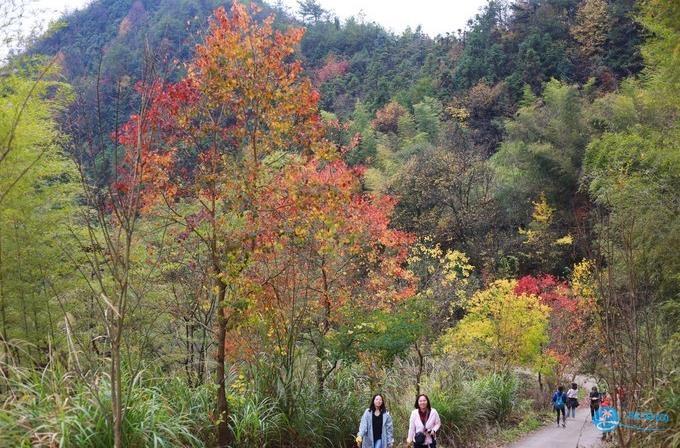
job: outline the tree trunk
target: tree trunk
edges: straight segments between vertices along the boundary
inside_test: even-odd
[[[2,273],[3,261],[2,244],[2,240],[0,237],[0,322],[2,325],[0,331],[3,341],[3,346],[7,349],[8,339],[7,330],[6,307],[5,303],[4,284],[4,279]],[[9,358],[9,353],[6,352],[7,358],[4,362],[8,362]]]
[[[424,356],[417,342],[415,346],[418,357],[418,370],[416,374],[416,382],[415,386],[416,392],[416,398],[420,393],[421,380],[424,368]]]
[[[320,398],[323,394],[324,390],[324,385],[325,381],[323,369],[323,358],[324,354],[323,351],[323,347],[320,343],[317,347],[316,359],[317,381],[317,390]]]
[[[113,425],[114,448],[123,448],[122,437],[122,399],[120,350],[119,337],[120,328],[115,328],[111,346],[111,391],[112,403]]]
[[[319,396],[323,394],[324,389],[325,377],[323,370],[323,366],[325,342],[325,338],[330,329],[331,303],[329,293],[329,286],[328,279],[325,267],[325,260],[322,259],[321,269],[323,284],[323,313],[320,331],[320,340],[317,346],[317,385]]]
[[[193,332],[193,328],[190,322],[190,318],[184,318],[185,342],[185,351],[186,349],[184,365],[188,383],[189,387],[194,387],[194,357]]]
[[[219,278],[217,281],[219,306],[218,311],[217,353],[216,359],[217,363],[216,376],[216,383],[218,387],[217,396],[217,404],[216,413],[218,417],[217,434],[218,448],[227,448],[231,440],[231,436],[228,423],[229,415],[229,411],[226,393],[226,381],[225,360],[226,356],[225,343],[228,322],[224,312],[224,301],[226,293],[226,286]]]

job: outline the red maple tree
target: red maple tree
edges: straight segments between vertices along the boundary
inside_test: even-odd
[[[550,307],[550,343],[544,350],[545,354],[557,361],[556,375],[559,380],[568,368],[578,368],[582,355],[590,336],[588,332],[593,307],[590,299],[581,297],[575,294],[568,283],[548,274],[536,276],[524,276],[518,280],[514,293],[521,294],[530,294],[538,296],[542,303]]]

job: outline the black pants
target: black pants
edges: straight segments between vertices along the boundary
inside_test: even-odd
[[[565,407],[563,406],[561,407],[556,407],[554,408],[557,415],[557,423],[559,426],[560,420],[560,412],[562,415],[562,419],[563,423],[566,422],[565,409]]]
[[[414,442],[414,448],[436,448],[436,440],[432,440],[434,441],[430,444],[415,444]]]
[[[595,406],[591,406],[590,408],[591,412],[591,419],[594,419],[595,412],[599,410],[599,406],[593,407]]]

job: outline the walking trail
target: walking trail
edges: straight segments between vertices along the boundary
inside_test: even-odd
[[[600,448],[604,446],[601,442],[601,432],[597,430],[590,420],[590,410],[586,400],[580,398],[580,405],[577,409],[575,418],[567,418],[566,423],[566,428],[562,427],[557,427],[555,421],[549,425],[537,431],[526,436],[522,439],[506,447],[509,448]],[[576,378],[580,388],[585,388],[588,392],[594,383],[590,381],[584,381],[584,378]]]

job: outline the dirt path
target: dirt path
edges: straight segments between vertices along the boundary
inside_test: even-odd
[[[590,420],[590,411],[589,407],[582,405],[585,400],[581,400],[581,406],[577,407],[576,418],[568,418],[566,422],[566,428],[558,427],[553,423],[535,432],[512,444],[507,446],[507,448],[599,448],[603,446],[600,440],[602,434],[595,427]],[[584,380],[579,381],[580,377],[577,381],[580,387],[585,387],[588,391],[592,385],[592,381]]]

